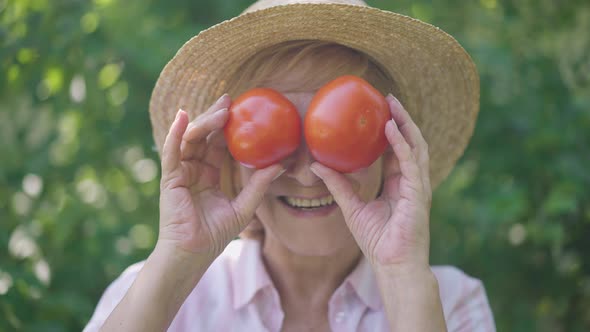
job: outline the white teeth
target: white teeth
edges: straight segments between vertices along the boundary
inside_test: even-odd
[[[287,203],[292,206],[297,207],[310,208],[324,206],[332,204],[334,201],[333,196],[330,195],[328,196],[317,199],[301,199],[297,198],[285,197]]]

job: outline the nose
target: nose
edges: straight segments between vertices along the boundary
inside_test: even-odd
[[[322,180],[318,177],[311,171],[310,166],[315,160],[304,142],[303,141],[299,148],[294,153],[291,157],[286,160],[286,165],[284,165],[287,170],[285,173],[286,176],[295,180],[303,186],[312,186],[316,184]]]

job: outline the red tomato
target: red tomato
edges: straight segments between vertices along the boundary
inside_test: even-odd
[[[384,131],[386,122],[391,119],[388,103],[383,95],[366,81],[356,76],[348,75],[337,78],[320,88],[312,100],[305,116],[304,125],[305,138],[311,154],[316,160],[329,167],[344,173],[352,172],[369,166],[384,152],[388,144]]]
[[[244,166],[254,168],[263,168],[275,163],[291,154],[298,148],[301,138],[301,120],[296,108],[288,99],[278,92],[269,88],[255,88],[244,93],[234,101],[229,109],[229,118],[224,128],[224,135],[231,155]]]

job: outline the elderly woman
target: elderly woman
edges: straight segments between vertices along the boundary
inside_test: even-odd
[[[361,1],[259,1],[238,17],[210,28],[187,42],[162,72],[152,96],[150,108],[155,140],[162,158],[159,238],[150,258],[127,269],[104,293],[85,331],[357,331],[495,331],[494,322],[482,283],[455,268],[429,266],[429,214],[432,189],[448,174],[470,139],[478,109],[479,88],[477,74],[471,59],[453,38],[433,26],[401,15],[370,8]],[[390,147],[368,167],[343,174],[315,160],[304,139],[294,153],[263,169],[249,168],[229,157],[223,132],[232,98],[254,87],[272,87],[293,103],[303,119],[317,90],[340,75],[359,75],[385,95],[390,116],[383,130]]]

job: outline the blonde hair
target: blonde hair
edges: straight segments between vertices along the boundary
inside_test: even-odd
[[[390,77],[366,54],[342,45],[329,42],[314,40],[299,40],[277,44],[258,53],[246,61],[228,84],[228,92],[233,98],[250,89],[257,87],[272,87],[283,92],[307,92],[317,90],[328,82],[342,75],[354,75],[364,78],[384,95],[391,92],[397,92],[394,80]],[[230,197],[235,197],[239,191],[239,184],[234,182],[231,176],[233,163],[230,157],[223,166],[221,180],[221,190]],[[264,229],[256,218],[239,236],[244,237],[261,239],[264,235]]]
[[[228,85],[228,91],[232,96],[236,96],[252,88],[259,87],[273,87],[286,92],[302,92],[315,91],[328,82],[340,76],[348,74],[362,77],[384,94],[390,93],[395,87],[394,81],[368,55],[353,49],[336,43],[314,40],[299,40],[280,43],[259,52],[245,62]]]

